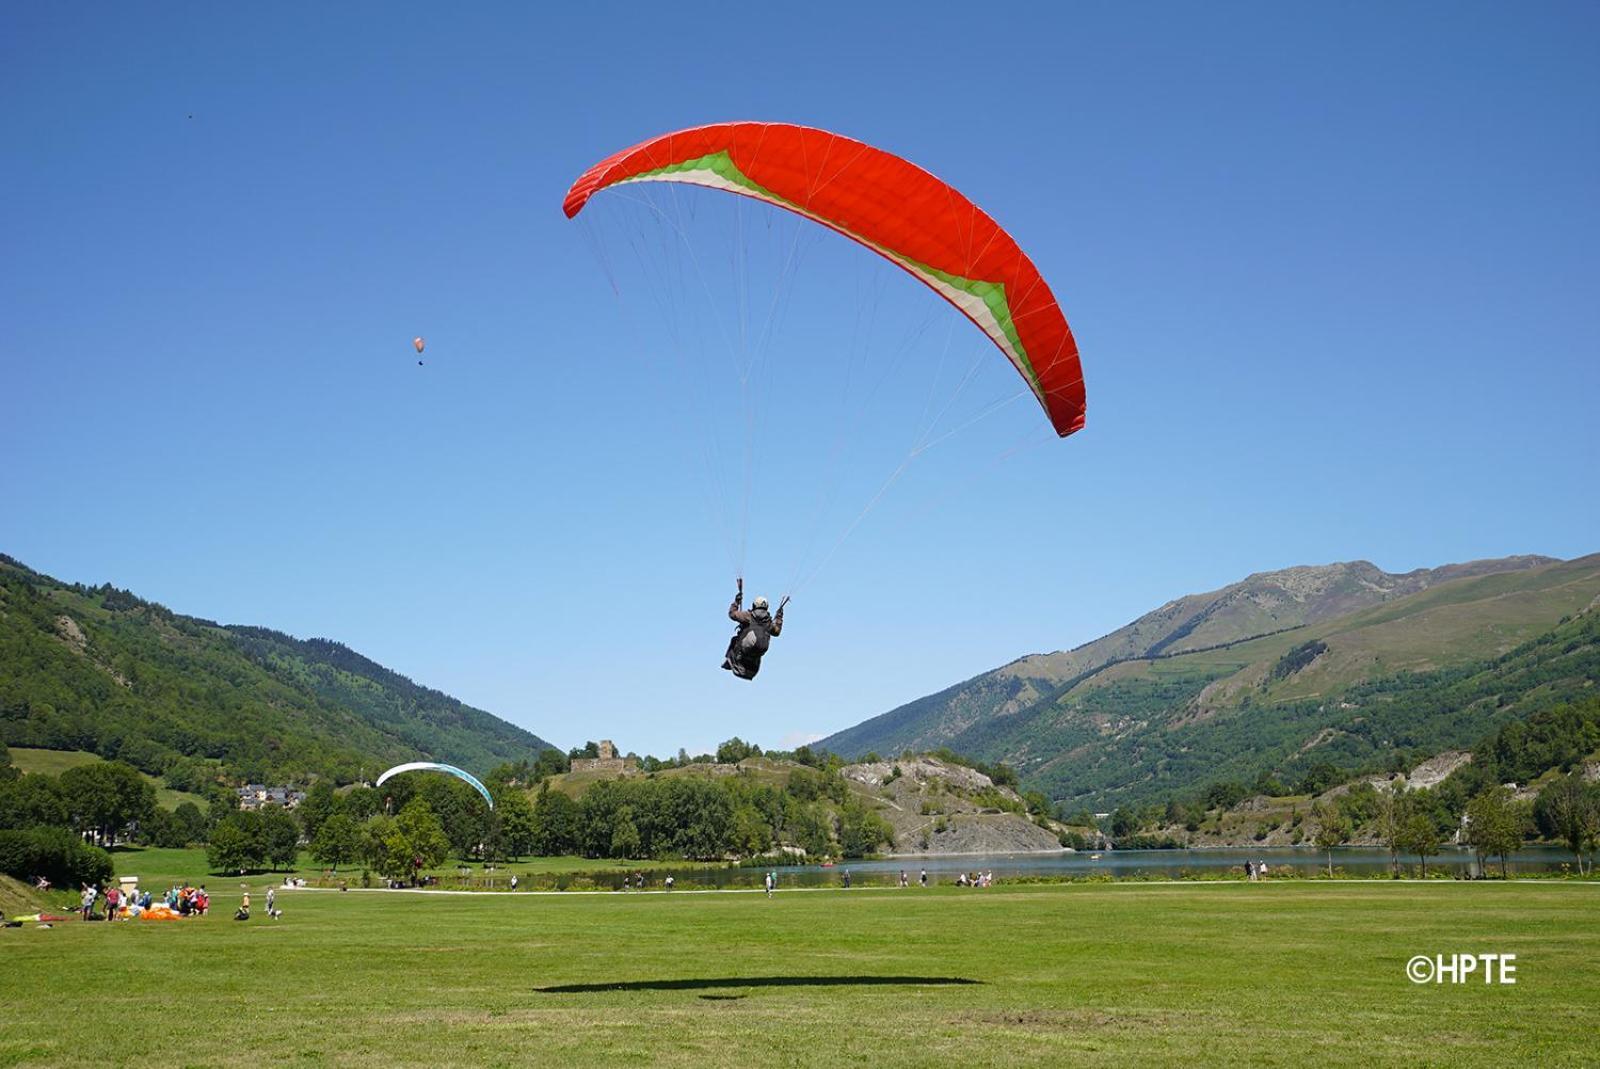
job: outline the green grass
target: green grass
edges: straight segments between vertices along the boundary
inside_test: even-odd
[[[68,769],[103,760],[97,755],[83,751],[67,751],[13,747],[10,751],[12,764],[25,774],[38,774],[57,776]]]
[[[55,901],[53,896],[38,893],[26,883],[8,876],[0,875],[0,912],[9,917],[30,914],[54,909]]]
[[[24,773],[58,776],[67,769],[104,760],[100,756],[88,752],[10,747],[11,764]],[[160,779],[145,773],[140,774],[155,787],[157,804],[163,809],[174,810],[184,802],[192,802],[204,812],[209,804],[200,795],[166,788]]]
[[[625,895],[425,895],[379,892],[292,892],[281,895],[282,921],[230,921],[235,891],[220,892],[213,917],[179,923],[76,924],[0,931],[6,995],[0,1026],[0,1064],[270,1064],[849,1065],[1278,1064],[1592,1064],[1596,1005],[1600,1005],[1600,885],[1546,883],[1097,885],[911,890]],[[1402,971],[1411,955],[1458,951],[1517,953],[1517,986],[1414,986]]]

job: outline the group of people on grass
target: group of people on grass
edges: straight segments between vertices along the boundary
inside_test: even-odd
[[[83,920],[101,919],[100,904],[103,900],[103,917],[107,920],[138,918],[153,911],[183,917],[203,915],[209,911],[210,896],[204,885],[197,887],[185,883],[172,886],[160,900],[156,900],[150,890],[140,891],[136,888],[123,889],[119,886],[109,886],[102,891],[92,883],[81,884],[80,913]]]
[[[989,871],[976,871],[971,873],[961,872],[956,881],[957,886],[984,888],[991,886],[993,881],[993,872]]]

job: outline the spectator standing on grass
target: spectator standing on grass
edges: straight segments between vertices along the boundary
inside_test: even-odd
[[[769,898],[772,896],[775,882],[774,875],[770,870],[764,876],[764,884],[766,896]]]
[[[926,888],[928,885],[928,877],[927,870],[924,868],[920,870],[919,881],[921,887]]]
[[[93,914],[95,901],[98,891],[92,886],[86,883],[82,887],[80,903],[82,919],[86,921],[91,919]]]

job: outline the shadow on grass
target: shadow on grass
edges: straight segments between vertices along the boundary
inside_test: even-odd
[[[611,991],[692,990],[727,988],[855,986],[922,985],[979,985],[982,981],[958,977],[882,976],[767,976],[669,979],[558,985],[535,988],[540,993],[587,993]]]

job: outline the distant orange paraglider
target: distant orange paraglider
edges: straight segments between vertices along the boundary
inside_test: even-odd
[[[413,339],[414,348],[419,355],[425,350],[425,339],[420,336]]]

